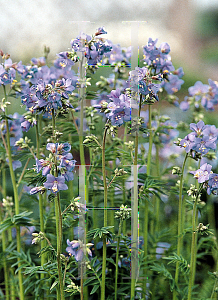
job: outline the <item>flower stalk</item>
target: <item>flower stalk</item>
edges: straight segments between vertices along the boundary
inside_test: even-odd
[[[197,243],[197,236],[198,232],[197,227],[197,205],[199,198],[201,189],[202,189],[203,184],[202,183],[199,187],[197,195],[195,196],[193,209],[192,222],[192,235],[191,250],[191,254],[190,271],[189,276],[188,295],[188,300],[191,300],[192,296],[192,290],[194,283],[195,277],[196,261]]]
[[[107,227],[107,190],[106,171],[105,155],[106,137],[108,128],[107,124],[106,124],[103,137],[102,150],[102,172],[103,176],[104,194],[104,227]],[[101,292],[101,300],[105,300],[105,289],[106,271],[106,237],[107,236],[103,235],[103,248],[102,267],[102,273]]]
[[[177,253],[178,257],[181,253],[182,251],[182,244],[183,238],[182,234],[183,228],[182,218],[183,204],[183,194],[182,196],[183,188],[183,183],[184,169],[188,155],[187,152],[183,163],[183,164],[180,177],[179,197],[178,218],[178,232],[177,249]],[[179,271],[179,262],[177,262],[176,265],[175,280],[175,284],[178,285]],[[173,300],[176,300],[177,298],[177,293],[175,289],[174,288],[173,295]]]
[[[6,300],[9,300],[10,298],[9,285],[9,268],[8,270],[7,263],[5,255],[3,259],[4,276],[5,292]],[[0,171],[1,171],[2,175],[2,192],[3,198],[6,198],[6,171],[4,165],[3,166]],[[2,233],[2,249],[4,254],[7,246],[6,236],[6,232],[4,230]],[[3,220],[3,215],[1,207],[0,208],[0,224]]]
[[[137,255],[138,250],[136,246],[137,245],[138,245],[137,239],[138,233],[138,223],[137,225],[138,219],[138,131],[136,131],[135,142],[135,152],[133,170],[133,177],[134,185],[133,189],[134,193],[134,199],[133,218],[134,224],[132,224],[133,228],[132,235],[132,244],[134,243],[135,245],[133,250],[132,248],[131,267],[131,299],[134,299],[135,295],[135,285],[137,274],[137,260],[135,256]],[[140,94],[139,106],[138,113],[138,120],[140,117],[142,102],[142,95]]]
[[[15,209],[15,214],[18,215],[19,213],[19,198],[18,191],[16,183],[15,174],[13,169],[12,160],[12,156],[10,144],[10,131],[7,117],[5,120],[6,124],[6,134],[7,150],[7,154],[9,163],[9,167],[12,184],[14,197]],[[19,267],[18,276],[19,282],[20,296],[20,300],[24,300],[23,278],[22,276],[20,260],[18,257],[18,269]],[[17,247],[17,251],[21,253],[21,244],[20,227],[16,225],[16,233]],[[3,84],[3,87],[5,99],[7,99],[6,87]],[[7,106],[5,109],[5,116],[7,116]]]
[[[59,290],[57,287],[57,300],[64,300],[65,298],[64,294],[64,290],[62,274],[61,256],[62,242],[62,216],[60,200],[60,195],[58,191],[55,197],[55,215],[56,225],[57,245],[57,262],[58,268],[59,286]],[[52,110],[52,123],[53,133],[53,137],[55,137],[55,131],[56,127],[55,122],[55,117],[54,110]],[[55,157],[54,161],[55,167],[54,176],[58,178],[57,162]]]
[[[43,202],[43,196],[40,192],[39,194],[39,205],[40,223],[40,230],[41,232],[45,232],[44,223],[44,214],[45,214]],[[37,159],[40,159],[40,142],[39,125],[39,118],[37,114],[36,116],[36,127],[35,125],[36,131],[36,141],[37,155]],[[41,255],[41,267],[42,265],[42,268],[45,263],[45,253],[44,253],[42,254]],[[45,247],[46,243],[47,242],[43,239],[41,242],[41,250]],[[43,273],[41,273],[40,276],[41,279],[43,279],[45,274]],[[44,299],[42,296],[41,299]]]

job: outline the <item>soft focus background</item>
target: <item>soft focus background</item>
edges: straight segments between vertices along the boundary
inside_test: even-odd
[[[112,0],[108,1],[98,0],[30,0],[0,0],[1,5],[0,14],[0,49],[11,54],[13,61],[22,60],[25,64],[33,57],[43,56],[43,45],[49,46],[51,50],[50,59],[54,59],[56,53],[67,50],[70,46],[70,40],[76,37],[82,28],[86,27],[86,33],[91,35],[99,26],[105,26],[108,33],[107,38],[124,46],[131,46],[131,25],[127,21],[142,21],[139,26],[139,47],[146,44],[149,37],[158,38],[158,45],[162,42],[168,42],[171,47],[171,56],[176,65],[182,65],[185,72],[193,81],[200,80],[207,82],[207,77],[215,81],[218,77],[218,0],[212,0],[148,0],[144,1],[138,0]]]

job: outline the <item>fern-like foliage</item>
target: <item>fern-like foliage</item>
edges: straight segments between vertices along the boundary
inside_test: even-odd
[[[169,260],[168,264],[175,263],[175,265],[178,261],[179,263],[179,267],[181,271],[185,274],[189,274],[190,268],[190,266],[186,259],[181,255],[177,255],[175,252],[172,256],[167,257],[163,257],[163,259],[168,260]]]
[[[177,289],[176,284],[175,286],[175,281],[172,275],[166,268],[163,263],[161,264],[154,263],[150,268],[152,270],[158,273],[163,276],[167,279],[168,279],[170,287],[170,290],[173,291],[173,289]]]

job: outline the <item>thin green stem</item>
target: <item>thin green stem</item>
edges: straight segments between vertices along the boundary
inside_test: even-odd
[[[160,208],[160,199],[157,197],[155,197],[155,231],[158,232],[159,232],[160,228],[160,222],[159,218]],[[156,145],[156,171],[157,177],[159,180],[160,176],[160,167],[159,150],[159,145]]]
[[[60,197],[58,192],[55,198],[55,210],[56,226],[57,244],[57,259],[58,267],[59,285],[59,298],[56,299],[60,300],[58,299],[64,300],[64,294],[63,283],[62,274],[61,259],[60,254],[61,256],[62,237],[62,220],[60,204]]]
[[[108,129],[107,124],[106,124],[104,132],[102,148],[102,172],[103,176],[104,194],[104,227],[108,226],[107,225],[107,188],[106,173],[105,154],[106,139],[107,129]],[[102,267],[102,273],[101,292],[101,300],[105,300],[105,288],[106,270],[106,238],[107,237],[103,236],[103,248]]]
[[[195,266],[193,270],[193,274],[192,279],[193,280],[192,284],[194,285],[195,276],[196,270],[196,265],[197,255],[197,251],[194,251],[194,260],[193,265]],[[198,223],[198,208],[196,208],[195,220],[196,226]],[[200,188],[200,185],[197,179],[196,183],[196,187],[199,191]],[[199,159],[198,162],[198,169],[200,169],[201,163],[201,159]],[[195,238],[195,247],[197,244],[197,240],[198,236],[196,233]]]
[[[85,102],[84,104],[85,98],[85,92],[86,88],[85,87],[81,87],[79,88],[80,102],[80,119],[79,138],[80,156],[80,160],[81,166],[84,166],[82,178],[83,182],[82,183],[82,188],[84,189],[82,192],[87,201],[87,197],[85,197],[87,189],[86,181],[86,177],[85,172],[86,174],[85,163],[85,158],[83,140],[83,132],[84,130],[83,125],[85,106]],[[81,80],[84,81],[86,75],[85,72],[86,71],[85,67],[86,59],[83,53],[80,62],[79,71]],[[83,287],[83,265],[81,268],[81,290],[80,299],[82,300],[84,296],[84,300],[88,300],[88,291],[87,286]],[[85,226],[85,237],[86,235],[86,228]],[[86,241],[83,242],[86,243]]]
[[[7,258],[5,252],[7,245],[6,235],[6,231],[3,231],[2,234],[2,241],[3,259],[4,277],[5,288],[5,292],[6,300],[8,300],[10,299],[9,286],[9,269],[7,266]],[[3,198],[6,198],[6,171],[4,165],[3,166],[1,170],[2,174],[2,192]],[[0,224],[3,220],[3,215],[1,207],[0,208]]]
[[[39,193],[39,205],[40,223],[40,231],[44,233],[45,232],[44,223],[44,217],[45,211],[43,205],[43,197],[41,193]],[[36,116],[36,127],[35,125],[36,131],[36,143],[37,155],[37,159],[40,159],[40,142],[39,125],[39,118],[37,114]],[[41,266],[42,268],[45,263],[45,254],[44,252],[41,256]],[[46,242],[47,241],[43,240],[41,242],[41,250],[46,246]],[[40,276],[41,279],[43,279],[45,274],[43,273],[41,273]],[[43,295],[42,297],[41,295],[41,299],[44,299]]]
[[[177,250],[177,254],[178,256],[181,254],[182,250],[182,244],[183,238],[182,234],[183,228],[182,220],[183,202],[182,196],[183,188],[183,184],[184,170],[188,154],[186,154],[183,164],[181,172],[180,180],[179,195],[179,199],[178,218],[178,231]],[[176,265],[175,280],[175,284],[178,285],[179,271],[179,262],[177,262]],[[176,300],[177,298],[177,293],[175,289],[174,288],[173,295],[173,300]]]
[[[145,201],[144,214],[143,212],[144,218],[143,234],[144,242],[144,258],[145,262],[147,260],[148,250],[148,218],[149,206],[148,201]],[[151,172],[151,164],[152,152],[153,138],[153,134],[151,128],[152,128],[151,123],[151,105],[148,106],[149,116],[148,128],[149,132],[149,145],[147,161],[147,176],[150,176]],[[147,282],[144,278],[143,287],[143,289],[146,294],[147,286]],[[146,278],[147,276],[147,272],[146,268],[143,272],[143,277]]]
[[[56,226],[57,246],[57,262],[58,268],[59,286],[59,290],[57,287],[57,300],[65,300],[63,283],[62,274],[61,258],[62,242],[62,215],[60,201],[60,195],[58,191],[55,197],[55,212]],[[53,138],[55,135],[55,119],[54,110],[52,110],[52,122],[53,134]],[[54,161],[55,167],[54,176],[56,177],[58,176],[58,172],[57,165],[56,157],[54,157]]]
[[[10,131],[7,117],[6,120],[5,118],[6,126],[6,133],[7,149],[7,153],[9,162],[9,166],[10,174],[13,188],[15,207],[15,213],[16,215],[19,214],[19,198],[18,191],[16,183],[15,174],[13,169],[12,160],[12,156],[10,144]],[[24,297],[23,280],[21,267],[20,260],[18,257],[18,269],[19,267],[18,276],[19,282],[20,296],[20,300],[24,300]],[[16,226],[16,231],[17,231],[16,235],[17,245],[17,250],[20,254],[21,250],[21,246],[20,227],[18,226]],[[7,95],[5,86],[3,84],[3,87],[5,99],[7,99]],[[7,116],[7,106],[5,109],[5,115]]]
[[[148,106],[149,114],[149,120],[148,124],[149,136],[149,147],[148,151],[147,164],[147,175],[149,176],[151,172],[151,165],[152,151],[153,139],[153,135],[151,129],[152,128],[151,125],[151,105]]]
[[[125,143],[127,140],[127,132],[128,128],[127,123],[125,123],[124,132],[124,137],[123,141],[124,147],[124,151],[126,151],[126,147]],[[126,202],[126,198],[125,185],[125,180],[123,177],[122,181],[123,197],[123,203],[125,206]],[[123,222],[123,234],[125,237],[126,233],[126,223],[127,223],[125,219]],[[123,162],[123,165],[125,165],[125,159]]]
[[[136,131],[135,142],[135,152],[133,170],[133,179],[134,185],[133,189],[134,193],[133,198],[134,205],[133,206],[133,213],[132,211],[133,216],[133,220],[134,224],[132,224],[133,228],[132,233],[132,242],[136,244],[137,246],[138,226],[138,131]],[[136,258],[138,250],[136,246],[132,249],[131,264],[131,294],[130,299],[134,299],[135,295],[135,285],[137,274],[137,260]],[[142,95],[140,95],[139,107],[138,112],[138,120],[140,117],[142,101]]]
[[[116,260],[115,278],[115,300],[117,300],[117,290],[118,274],[118,268],[119,252],[120,239],[122,224],[122,220],[120,220],[118,233],[117,242]]]
[[[196,197],[194,204],[193,210],[192,223],[192,235],[191,252],[191,256],[190,269],[189,278],[188,295],[188,300],[191,300],[192,291],[193,283],[194,285],[194,281],[195,271],[194,273],[196,262],[195,258],[196,252],[196,238],[197,234],[196,227],[196,219],[197,205],[197,201],[198,197]]]
[[[80,121],[79,136],[80,154],[80,159],[81,165],[85,165],[84,147],[83,142],[83,129],[84,111],[84,102],[85,92],[85,88],[81,88],[79,89],[80,97]],[[84,61],[85,57],[83,55],[82,58],[80,62],[80,79],[83,80],[85,75],[84,72]]]

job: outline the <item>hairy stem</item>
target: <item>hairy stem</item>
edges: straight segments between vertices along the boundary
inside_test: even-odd
[[[40,223],[40,231],[44,233],[45,230],[44,225],[44,216],[45,212],[43,204],[43,197],[41,193],[39,193],[39,205]],[[37,159],[40,159],[40,142],[39,125],[39,119],[37,114],[36,117],[36,141],[37,155]],[[41,266],[42,268],[45,263],[45,253],[44,253],[42,254],[41,255]],[[41,242],[41,251],[46,245],[46,241],[43,239]],[[40,276],[41,279],[43,279],[45,274],[43,273],[41,273]],[[41,297],[41,299],[44,299],[44,297]]]
[[[184,170],[188,154],[186,154],[183,164],[181,172],[180,181],[179,194],[179,198],[178,217],[178,231],[177,250],[177,254],[178,256],[181,254],[182,250],[182,243],[183,239],[182,235],[183,227],[182,220],[183,202],[182,196],[183,188],[183,182]],[[179,271],[179,262],[177,262],[176,265],[175,280],[175,284],[178,285]],[[173,295],[173,300],[176,300],[177,298],[177,293],[175,289],[174,288]]]
[[[132,249],[131,262],[131,295],[130,299],[134,299],[135,295],[135,285],[137,274],[137,259],[138,251],[137,247],[138,243],[137,239],[138,233],[138,131],[136,131],[135,142],[135,152],[133,170],[133,182],[134,180],[133,195],[134,193],[133,199],[134,205],[133,203],[132,219],[134,223],[135,224],[132,224],[133,228],[132,233],[132,243],[131,247],[134,248]],[[139,120],[141,110],[142,100],[142,95],[140,95],[139,107],[138,112],[138,118]],[[132,247],[132,246],[134,242],[134,246]]]
[[[104,192],[104,227],[108,226],[107,225],[107,189],[106,172],[105,155],[106,137],[108,127],[106,125],[104,132],[102,150],[102,172],[103,176]],[[105,289],[106,271],[106,237],[107,236],[103,235],[103,248],[102,267],[102,274],[101,293],[101,300],[105,300]]]
[[[117,289],[118,273],[118,268],[119,252],[120,239],[122,224],[122,220],[120,220],[118,233],[117,242],[116,260],[115,278],[115,300],[117,300]]]
[[[58,191],[55,197],[55,213],[56,225],[57,245],[57,262],[58,268],[59,286],[59,290],[57,287],[57,300],[65,300],[63,283],[62,274],[61,258],[62,238],[62,216],[60,200],[60,195]],[[52,121],[53,137],[55,137],[55,128],[56,130],[55,119],[54,110],[52,110]],[[56,156],[54,160],[55,167],[54,176],[57,177],[58,175]]]
[[[8,300],[10,299],[9,286],[9,270],[7,266],[7,259],[5,255],[3,257],[4,278],[6,300]],[[7,199],[6,198],[6,172],[4,164],[1,169],[2,177],[2,192],[3,198]],[[7,245],[6,236],[6,231],[3,231],[2,234],[2,250],[4,254],[6,249]],[[3,215],[1,207],[0,208],[0,224],[3,220]]]
[[[12,160],[12,156],[10,144],[10,131],[7,117],[6,120],[5,118],[6,126],[6,133],[7,149],[7,153],[9,162],[9,166],[10,174],[13,188],[15,207],[15,213],[16,215],[19,214],[19,198],[18,191],[16,183],[15,174],[13,169]],[[23,280],[21,267],[20,260],[18,257],[18,269],[19,267],[18,276],[19,282],[20,296],[20,300],[24,300],[24,297]],[[20,227],[18,226],[16,226],[16,234],[17,246],[17,250],[20,254],[21,250],[21,246]],[[7,99],[7,95],[5,86],[3,85],[5,99]],[[7,116],[7,108],[5,108],[5,115]]]

